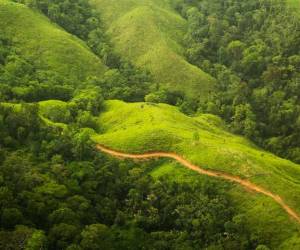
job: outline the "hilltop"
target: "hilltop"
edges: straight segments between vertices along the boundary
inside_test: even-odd
[[[187,62],[183,55],[184,51],[182,44],[187,27],[187,22],[177,13],[173,10],[168,1],[161,1],[145,0],[143,1],[129,0],[122,1],[94,0],[91,2],[100,13],[102,18],[106,24],[108,29],[108,33],[118,53],[136,65],[149,70],[152,74],[156,82],[173,91],[182,91],[189,96],[206,98],[214,88],[214,82],[213,78],[195,66]]]

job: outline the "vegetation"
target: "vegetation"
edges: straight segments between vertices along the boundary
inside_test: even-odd
[[[192,118],[181,113],[174,107],[163,104],[140,103],[128,104],[118,101],[108,101],[105,105],[105,111],[100,114],[99,120],[104,132],[100,135],[95,134],[92,139],[97,142],[122,151],[137,153],[153,151],[169,151],[176,152],[200,166],[204,168],[217,170],[239,176],[249,180],[279,195],[290,205],[299,212],[299,187],[298,180],[300,172],[299,166],[289,161],[281,159],[256,147],[249,141],[241,137],[229,133],[220,119],[212,115],[202,115]],[[283,241],[288,240],[297,230],[298,226],[290,220],[283,210],[268,198],[260,195],[252,195],[235,185],[230,192],[232,196],[247,219],[245,223],[250,230],[257,233],[271,248],[277,248]],[[163,164],[156,169],[154,176],[164,176],[169,173],[171,179],[192,183],[199,178],[188,171],[178,170],[181,166],[167,165]],[[195,144],[195,136],[198,132],[199,140]],[[257,217],[265,219],[258,223]]]
[[[135,65],[145,68],[151,72],[155,81],[159,86],[172,92],[178,91],[190,97],[200,97],[203,102],[213,89],[214,79],[200,69],[188,63],[183,56],[182,38],[186,29],[187,22],[171,8],[167,1],[161,1],[147,0],[143,1],[135,0],[112,1],[106,0],[93,0],[92,3],[99,11],[108,28],[108,35],[112,38],[112,42],[119,53]]]
[[[300,6],[299,1],[295,0],[287,0],[287,1],[289,5],[297,10],[299,10]]]
[[[249,192],[237,185],[197,174],[172,161],[163,159],[141,162],[114,159],[96,151],[95,147],[97,143],[126,152],[173,151],[203,168],[220,171],[247,179],[281,197],[294,210],[300,214],[300,168],[297,164],[269,153],[256,146],[249,140],[231,133],[243,134],[261,146],[296,162],[300,162],[299,114],[299,54],[300,48],[299,15],[291,15],[298,11],[296,1],[262,0],[245,1],[192,0],[0,0],[0,250],[38,250],[42,249],[83,250],[105,249],[187,250],[191,249],[232,250],[300,249],[299,225],[276,203],[266,196]]]
[[[73,96],[75,89],[97,86],[101,87],[106,98],[118,98],[129,101],[142,101],[145,95],[149,93],[149,87],[152,80],[149,73],[136,68],[116,55],[109,46],[109,42],[101,28],[101,21],[88,6],[85,1],[64,2],[42,1],[26,2],[34,11],[27,8],[22,4],[17,4],[4,0],[0,0],[1,8],[0,16],[2,32],[0,36],[1,50],[0,73],[0,85],[3,90],[0,97],[2,101],[12,100],[35,101],[52,99],[69,100]],[[77,29],[77,39],[51,23],[43,16],[37,12],[36,7],[46,11],[42,8],[51,9],[56,9],[57,16],[53,17],[47,12],[50,17],[59,24],[63,23],[66,30]],[[80,20],[81,15],[90,21],[82,25]],[[83,11],[74,14],[70,9]],[[78,38],[85,38],[86,44],[80,40]],[[89,34],[80,33],[81,29]],[[63,19],[68,18],[68,22]],[[112,67],[109,71],[107,67]]]
[[[72,94],[72,87],[81,85],[89,77],[95,77],[103,75],[106,68],[102,63],[87,47],[84,43],[50,23],[46,18],[39,14],[22,5],[13,3],[9,1],[0,0],[0,25],[1,29],[0,40],[1,50],[0,55],[0,72],[1,100],[13,100],[36,101],[57,98],[64,100],[69,99]]]
[[[0,104],[1,123],[0,178],[1,182],[0,193],[0,218],[1,222],[0,241],[0,249],[142,249],[178,249],[194,249],[199,246],[208,247],[224,247],[228,249],[244,247],[252,248],[263,242],[258,239],[251,239],[251,232],[243,227],[244,219],[243,215],[238,215],[235,207],[230,201],[230,197],[225,193],[226,185],[204,179],[191,184],[168,180],[163,178],[154,179],[149,173],[152,164],[136,164],[111,160],[96,152],[89,136],[91,132],[87,129],[80,129],[81,124],[77,118],[81,116],[80,109],[90,107],[97,112],[97,106],[89,105],[99,97],[90,98],[93,94],[82,93],[69,103],[49,101],[38,104]],[[62,122],[51,110],[60,115],[62,110],[77,113],[77,117],[71,116],[62,128],[54,122]],[[46,122],[41,114],[53,119],[52,123]]]
[[[265,148],[282,156],[287,157],[295,161],[300,162],[299,118],[300,105],[299,100],[299,78],[300,58],[299,53],[300,49],[299,36],[300,19],[289,7],[285,1],[271,1],[267,0],[259,1],[232,1],[225,4],[221,1],[183,1],[176,1],[176,7],[184,17],[188,20],[189,28],[186,36],[187,54],[189,61],[205,70],[217,79],[219,92],[203,110],[222,116],[231,126],[233,131],[247,136]]]

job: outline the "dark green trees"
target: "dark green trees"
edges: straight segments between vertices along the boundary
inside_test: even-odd
[[[189,1],[181,0],[176,2],[175,6],[188,21],[189,28],[185,38],[187,47],[186,54],[190,62],[205,70],[217,79],[219,92],[215,98],[204,107],[201,107],[201,111],[211,112],[222,116],[231,126],[235,132],[243,134],[254,140],[262,146],[278,154],[289,158],[295,161],[299,161],[299,154],[300,142],[298,134],[298,118],[300,114],[299,79],[300,66],[299,61],[300,42],[299,35],[300,19],[288,7],[287,2],[278,0],[272,1],[267,0],[259,1],[231,1],[227,2],[217,1]],[[213,110],[211,103],[214,103]]]

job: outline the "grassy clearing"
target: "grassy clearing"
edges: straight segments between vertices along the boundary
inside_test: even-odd
[[[115,0],[92,0],[92,2],[100,12],[109,29],[109,33],[118,52],[123,56],[138,66],[144,67],[152,73],[157,82],[173,90],[178,90],[183,91],[190,96],[199,96],[206,97],[213,88],[213,84],[214,80],[200,69],[188,63],[183,56],[182,42],[186,29],[186,21],[173,11],[167,1],[147,0],[125,0],[121,1]]]
[[[102,63],[88,48],[83,42],[63,30],[50,22],[47,18],[37,12],[33,11],[22,4],[18,4],[5,0],[0,0],[0,26],[1,34],[6,37],[12,39],[13,45],[17,48],[18,52],[22,57],[35,63],[41,70],[51,70],[57,73],[61,76],[70,79],[74,79],[74,83],[85,79],[89,76],[101,76],[107,68]]]
[[[293,208],[300,213],[300,166],[275,156],[258,148],[249,141],[241,137],[229,133],[220,119],[211,115],[201,115],[197,117],[188,117],[181,113],[174,107],[163,104],[156,104],[134,103],[129,104],[119,101],[107,101],[105,111],[99,118],[99,123],[104,129],[104,133],[93,137],[96,142],[127,152],[138,153],[152,151],[175,151],[196,164],[204,168],[222,171],[243,177],[281,196]],[[251,193],[236,185],[232,185],[230,193],[243,213],[247,216],[249,225],[258,235],[272,235],[274,249],[283,242],[298,233],[299,225],[289,218],[281,208],[269,198],[262,195]],[[200,177],[176,164],[169,162],[154,169],[152,174],[155,178],[164,175],[170,175],[175,179],[192,181]],[[195,141],[195,133],[199,133],[200,141]]]

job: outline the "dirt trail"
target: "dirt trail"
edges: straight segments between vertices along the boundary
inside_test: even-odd
[[[157,152],[141,154],[131,154],[125,153],[110,149],[106,147],[101,145],[97,145],[96,147],[98,150],[111,155],[115,157],[135,159],[139,159],[164,158],[169,158],[173,159],[177,161],[187,168],[204,175],[221,178],[226,180],[240,184],[248,190],[263,194],[273,199],[277,203],[293,218],[300,224],[300,218],[299,214],[286,204],[281,197],[259,186],[237,176],[235,176],[221,172],[212,170],[207,170],[203,169],[198,166],[193,164],[182,157],[174,153],[161,152]]]

